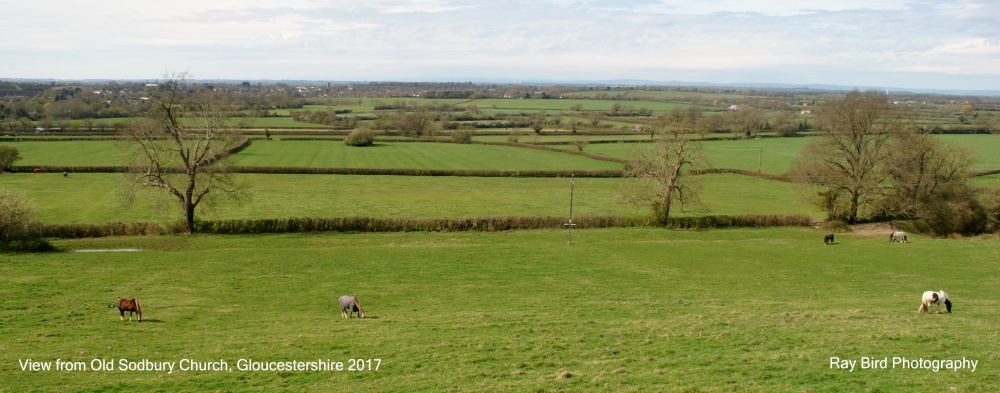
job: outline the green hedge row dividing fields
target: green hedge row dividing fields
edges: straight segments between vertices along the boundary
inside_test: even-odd
[[[489,232],[516,230],[556,229],[566,228],[567,218],[558,216],[509,216],[505,217],[438,218],[389,218],[367,217],[301,218],[281,218],[275,219],[200,221],[196,224],[197,232],[203,234],[237,235],[318,232]],[[118,236],[141,236],[185,233],[186,229],[183,223],[164,224],[154,223],[115,223],[44,225],[41,229],[45,237],[67,239]],[[807,216],[783,215],[711,215],[694,217],[672,217],[666,227],[677,229],[705,229],[809,226],[813,224],[813,219]],[[573,222],[573,229],[621,228],[653,225],[648,217],[604,216],[577,216]]]

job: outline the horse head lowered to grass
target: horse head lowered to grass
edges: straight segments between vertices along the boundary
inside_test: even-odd
[[[124,320],[124,313],[128,310],[130,317],[129,321],[131,321],[133,313],[137,314],[137,322],[141,322],[142,312],[138,302],[135,298],[128,299],[120,298],[117,305],[121,315],[121,320]]]
[[[340,308],[342,309],[342,317],[348,319],[352,316],[354,312],[357,312],[360,318],[365,318],[364,312],[357,297],[345,295],[340,298],[339,301]]]

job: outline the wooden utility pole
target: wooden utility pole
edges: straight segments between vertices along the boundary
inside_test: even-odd
[[[570,202],[569,217],[568,222],[564,224],[568,230],[568,237],[567,244],[570,245],[572,240],[572,227],[576,225],[572,222],[573,214],[573,197],[575,185],[575,182],[572,175],[571,177],[571,189]]]

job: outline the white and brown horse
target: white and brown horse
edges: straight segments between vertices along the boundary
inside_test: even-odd
[[[364,318],[364,312],[357,297],[345,295],[345,296],[340,297],[339,302],[340,307],[342,310],[342,318],[348,319],[352,316],[354,312],[357,312],[360,318]]]
[[[918,313],[923,313],[930,314],[929,307],[933,304],[937,304],[936,313],[940,314],[940,304],[945,304],[948,313],[951,313],[952,303],[947,294],[943,290],[938,292],[930,291],[925,291],[922,296],[922,301],[920,306],[918,309]]]
[[[124,313],[128,310],[130,317],[129,321],[131,321],[133,313],[137,314],[137,322],[141,322],[142,312],[139,304],[135,298],[128,299],[120,298],[117,305],[121,315],[121,320],[124,320]]]
[[[908,238],[906,233],[904,232],[899,231],[895,231],[891,233],[889,238],[890,242],[908,243]]]

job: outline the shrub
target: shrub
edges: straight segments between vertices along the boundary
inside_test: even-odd
[[[19,153],[18,149],[14,147],[5,145],[0,145],[0,172],[5,170],[9,170],[14,163],[22,158]]]
[[[846,232],[850,231],[850,227],[845,221],[839,220],[830,220],[821,223],[820,228],[824,230]]]
[[[372,130],[364,128],[360,128],[352,131],[344,140],[346,145],[359,147],[370,146],[374,145],[375,135]]]
[[[995,210],[991,213],[990,200],[983,204],[977,196],[978,192],[975,188],[963,185],[947,185],[941,188],[941,192],[933,199],[921,204],[919,208],[919,219],[914,221],[915,231],[932,236],[943,237],[955,234],[966,236],[981,234],[988,231],[990,226],[990,214],[996,214]]]
[[[775,128],[776,134],[780,137],[792,137],[798,135],[798,129],[795,125],[789,124],[784,124]]]
[[[0,251],[44,251],[52,248],[42,237],[39,226],[33,219],[33,211],[30,205],[24,199],[23,195],[14,195],[5,189],[0,189]]]
[[[469,144],[472,142],[474,131],[466,129],[461,129],[455,131],[451,133],[451,137],[454,142],[462,144]]]

